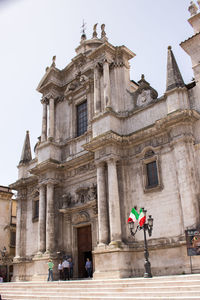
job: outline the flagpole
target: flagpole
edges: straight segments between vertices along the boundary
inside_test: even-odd
[[[144,253],[145,261],[144,265],[145,269],[144,278],[150,278],[152,277],[151,270],[151,265],[148,259],[149,255],[147,242],[146,235],[146,230],[148,230],[148,224],[144,224],[143,226],[144,236]]]
[[[145,269],[144,278],[150,278],[152,277],[151,270],[151,265],[148,259],[149,257],[148,247],[147,242],[146,231],[148,231],[148,235],[150,236],[152,235],[153,225],[153,219],[151,215],[150,214],[146,223],[146,213],[147,211],[143,208],[140,209],[140,213],[138,214],[135,208],[133,208],[130,215],[128,219],[128,221],[130,232],[132,236],[136,236],[135,235],[138,229],[143,229],[144,233],[144,254],[145,260],[144,267]],[[134,233],[134,221],[135,221],[137,220],[139,224]]]

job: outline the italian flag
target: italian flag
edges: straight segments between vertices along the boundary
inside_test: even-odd
[[[132,209],[127,222],[129,223],[130,222],[136,222],[137,219],[138,221],[139,216],[138,212],[133,208]]]
[[[146,218],[142,209],[141,207],[139,215],[138,220],[140,227],[141,227],[145,224]]]

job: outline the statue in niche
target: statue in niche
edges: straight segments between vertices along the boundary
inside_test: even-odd
[[[67,87],[67,91],[74,91],[76,89],[77,85],[75,82],[73,82],[69,83],[69,85]]]
[[[83,75],[81,75],[79,80],[81,84],[84,84],[87,80],[88,79],[87,76]]]
[[[71,203],[72,205],[72,195],[69,193],[65,194],[61,197],[63,198],[62,204],[62,208],[65,208],[70,207]]]
[[[96,200],[97,198],[97,185],[92,184],[94,185],[89,189],[89,200]]]
[[[89,188],[81,188],[76,191],[77,195],[78,195],[77,200],[78,203],[82,203],[82,204],[87,202],[89,199],[89,195],[88,191],[89,193]]]

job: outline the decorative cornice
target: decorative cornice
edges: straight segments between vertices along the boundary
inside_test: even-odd
[[[60,166],[60,162],[52,159],[49,159],[39,164],[35,167],[33,168],[29,171],[31,174],[38,175],[48,170],[52,170],[52,169],[54,170],[59,168]]]
[[[85,150],[93,152],[106,146],[112,144],[124,146],[129,146],[135,144],[141,143],[141,141],[148,139],[153,136],[153,137],[160,134],[165,131],[171,127],[180,123],[191,123],[196,121],[200,119],[200,115],[197,111],[193,110],[179,110],[181,111],[176,111],[157,121],[153,124],[145,128],[139,130],[129,135],[120,135],[112,131],[105,132],[105,133],[92,139],[89,143],[87,143],[82,146]]]
[[[92,153],[86,152],[86,153],[80,156],[74,157],[73,156],[70,160],[66,160],[68,161],[62,163],[61,165],[60,163],[60,167],[63,168],[69,169],[74,168],[77,166],[81,165],[82,164],[88,163],[88,162],[93,160],[94,159],[94,155]]]
[[[91,208],[96,208],[97,206],[97,200],[92,200],[84,204],[80,204],[79,206],[75,206],[66,208],[63,208],[59,209],[60,212],[65,214],[69,214],[70,215],[72,213],[78,212]]]
[[[29,176],[31,177],[23,178],[22,178],[18,180],[14,183],[9,185],[10,188],[16,190],[20,190],[18,189],[23,188],[27,187],[27,185],[31,184],[38,181],[38,178],[35,176]]]

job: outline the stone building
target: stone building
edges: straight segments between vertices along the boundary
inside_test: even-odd
[[[185,229],[196,228],[199,224],[199,201],[200,190],[199,186],[200,160],[200,47],[200,12],[193,2],[189,8],[191,15],[189,22],[194,30],[194,35],[180,44],[191,58],[194,72],[194,80],[185,85],[171,48],[168,46],[166,92],[160,98],[154,89],[144,78],[144,74],[138,82],[129,79],[129,61],[136,55],[125,46],[114,46],[108,42],[104,24],[101,25],[101,37],[97,37],[97,23],[94,27],[92,39],[87,39],[83,30],[80,44],[76,49],[76,55],[63,70],[57,69],[54,56],[51,65],[40,82],[37,89],[42,95],[42,102],[43,111],[41,136],[35,148],[35,159],[31,154],[29,136],[27,132],[19,166],[19,179],[10,186],[18,191],[16,254],[13,280],[31,280],[46,279],[47,269],[46,263],[50,256],[56,264],[60,256],[64,254],[72,257],[74,261],[74,277],[84,277],[84,264],[87,257],[93,258],[94,278],[114,278],[136,276],[142,276],[144,271],[143,236],[141,231],[132,239],[126,222],[133,206],[144,207],[154,218],[153,234],[149,241],[150,257],[153,275],[178,274],[190,272],[189,258],[186,250]],[[193,266],[200,267],[198,257],[193,257]]]
[[[16,202],[13,198],[13,194],[12,190],[8,187],[4,186],[0,186],[0,276],[2,276],[4,281],[10,281],[13,274],[13,259],[15,255],[15,245],[16,225]]]

